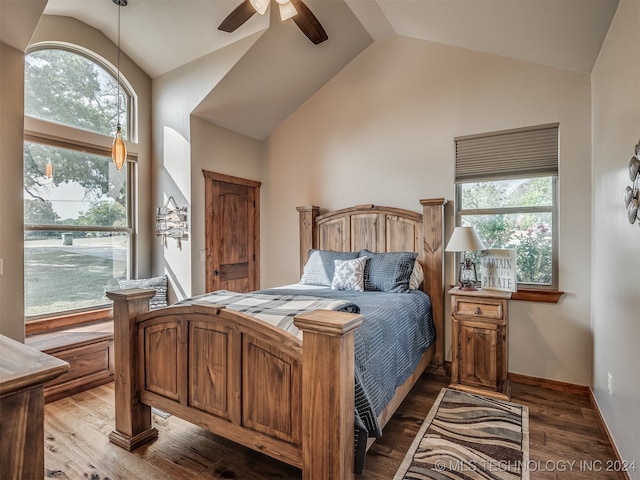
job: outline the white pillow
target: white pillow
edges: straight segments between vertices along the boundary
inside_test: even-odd
[[[334,273],[331,286],[332,290],[347,290],[364,291],[364,274],[367,257],[359,257],[351,260],[334,260]]]
[[[415,290],[419,289],[421,284],[423,283],[424,277],[423,268],[416,258],[409,282],[409,290]]]

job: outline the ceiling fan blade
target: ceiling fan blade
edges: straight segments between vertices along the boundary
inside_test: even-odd
[[[327,34],[318,20],[308,7],[304,4],[302,0],[291,0],[298,13],[292,17],[293,20],[299,28],[314,44],[318,45],[328,39]]]
[[[218,27],[219,30],[231,33],[237,29],[254,15],[256,11],[249,0],[244,0],[241,4],[232,11],[222,22]]]

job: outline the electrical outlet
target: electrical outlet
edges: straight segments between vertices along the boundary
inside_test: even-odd
[[[4,259],[0,258],[0,275],[3,275],[3,260]]]
[[[611,373],[608,373],[608,384],[607,382],[608,390],[609,394],[611,395],[613,394],[612,385],[612,380],[613,378]]]
[[[200,250],[199,253],[199,258],[200,262],[205,262],[206,258],[206,251],[204,250]]]

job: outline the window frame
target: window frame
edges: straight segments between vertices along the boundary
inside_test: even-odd
[[[490,214],[536,213],[536,211],[551,212],[552,244],[552,256],[551,260],[552,280],[550,285],[535,284],[518,282],[518,291],[512,293],[511,299],[556,303],[564,292],[557,290],[560,283],[559,262],[559,212],[558,207],[560,122],[550,123],[455,137],[455,158],[454,181],[455,185],[454,222],[456,226],[461,225],[463,215]],[[536,207],[509,207],[473,209],[462,209],[462,184],[477,183],[514,179],[531,179],[537,177],[552,177],[552,205]]]
[[[137,167],[138,147],[134,142],[137,122],[136,96],[120,72],[120,89],[124,92],[127,99],[127,160],[126,164],[127,200],[127,225],[122,227],[65,225],[43,225],[23,223],[23,231],[103,231],[127,233],[129,238],[127,256],[127,264],[129,276],[135,278],[137,274]],[[44,145],[91,153],[111,158],[111,147],[114,137],[75,127],[30,116],[24,114],[24,142],[38,143]],[[25,330],[27,335],[59,328],[112,318],[112,307],[106,303],[101,305],[25,317]],[[110,63],[98,55],[81,47],[57,43],[48,42],[35,45],[27,51],[26,55],[39,50],[55,49],[68,51],[81,56],[98,65],[117,81],[116,71]]]
[[[95,63],[113,77],[114,81],[118,82],[118,72],[117,67],[112,64],[106,59],[95,52],[81,46],[61,42],[47,41],[32,45],[25,51],[25,57],[35,52],[43,50],[60,50],[72,53],[83,57],[89,61]],[[130,143],[137,142],[138,128],[138,104],[137,97],[133,88],[120,70],[119,74],[121,94],[124,92],[126,112],[126,130],[123,128],[123,137],[127,143],[127,148]],[[105,135],[89,130],[84,129],[31,116],[25,113],[24,117],[44,122],[53,125],[57,125],[90,135],[96,135],[104,137]],[[109,143],[110,150],[113,136],[106,136],[111,139]],[[128,159],[128,161],[136,161],[135,157]],[[112,134],[115,135],[115,124]]]
[[[504,207],[473,209],[463,209],[459,207],[462,205],[462,186],[467,183],[480,183],[511,179],[526,179],[535,178],[536,175],[519,176],[515,175],[507,177],[485,178],[467,182],[459,182],[455,184],[455,226],[461,226],[464,215],[493,215],[508,214],[531,213],[551,213],[552,223],[551,227],[552,231],[552,240],[551,244],[552,252],[551,256],[552,282],[548,285],[518,282],[518,290],[549,291],[558,291],[559,281],[559,262],[558,249],[559,245],[558,234],[558,175],[540,175],[552,178],[552,197],[550,206],[538,206]],[[456,263],[460,259],[456,258]]]

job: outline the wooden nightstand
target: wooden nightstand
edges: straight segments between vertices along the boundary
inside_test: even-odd
[[[492,290],[463,291],[455,287],[449,291],[451,299],[452,343],[451,388],[457,389],[501,399],[510,400],[510,384],[508,378],[508,302],[512,293]]]

